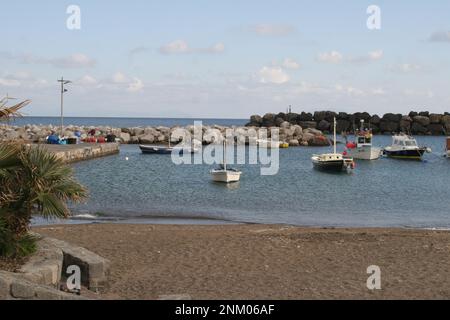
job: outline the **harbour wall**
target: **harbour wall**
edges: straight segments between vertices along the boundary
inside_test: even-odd
[[[313,128],[328,133],[333,132],[333,119],[337,118],[337,129],[338,133],[345,132],[353,132],[361,126],[361,119],[365,122],[364,126],[372,129],[374,134],[391,134],[401,132],[408,133],[414,135],[433,135],[437,136],[444,135],[450,135],[450,113],[438,114],[427,112],[411,112],[407,115],[388,113],[382,116],[372,115],[366,112],[359,112],[351,114],[343,112],[321,111],[311,113],[304,112],[300,113],[268,113],[263,116],[255,115],[251,116],[250,121],[246,126],[255,127],[276,127],[284,122],[299,125],[303,128]]]

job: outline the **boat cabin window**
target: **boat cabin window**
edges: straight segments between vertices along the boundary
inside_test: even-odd
[[[416,146],[417,145],[415,141],[411,140],[410,141],[406,141],[406,146]]]
[[[365,138],[363,137],[359,137],[358,140],[359,145],[360,144],[364,144],[365,142]]]

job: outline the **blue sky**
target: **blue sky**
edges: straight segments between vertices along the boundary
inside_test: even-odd
[[[9,94],[21,99],[30,98],[34,103],[25,111],[30,115],[57,115],[59,108],[59,91],[56,79],[62,76],[74,81],[66,97],[67,115],[78,116],[193,117],[246,118],[250,115],[284,111],[290,104],[296,112],[324,109],[351,112],[365,110],[373,113],[398,112],[405,113],[412,110],[450,111],[449,75],[450,67],[450,1],[364,1],[360,0],[310,1],[235,0],[221,1],[91,1],[15,1],[2,4],[0,33],[3,45],[0,49],[0,95]],[[66,28],[67,6],[74,4],[81,8],[81,30],[70,30]],[[377,5],[381,10],[381,30],[369,30],[365,24],[369,16],[366,11],[369,5]]]

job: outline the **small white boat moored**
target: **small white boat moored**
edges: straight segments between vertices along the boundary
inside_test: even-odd
[[[376,160],[380,158],[382,154],[381,148],[374,147],[372,144],[373,140],[373,134],[371,130],[364,129],[364,120],[361,120],[361,128],[355,132],[355,141],[346,144],[346,155],[354,159],[363,160]]]
[[[228,168],[227,166],[226,159],[226,141],[224,141],[223,154],[223,163],[219,169],[214,169],[210,171],[213,181],[218,182],[227,183],[231,183],[240,181],[240,178],[242,174],[242,172],[238,170],[232,168]]]

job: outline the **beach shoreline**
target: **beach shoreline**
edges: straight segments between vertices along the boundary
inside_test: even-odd
[[[110,287],[106,294],[98,295],[102,299],[155,299],[169,295],[186,295],[194,299],[406,299],[450,299],[450,231],[389,228],[327,228],[248,224],[228,225],[186,225],[114,224],[103,223],[99,224],[34,226],[33,231],[87,248],[111,261]],[[368,277],[367,268],[373,265],[380,266],[382,290],[370,291],[366,285]]]

